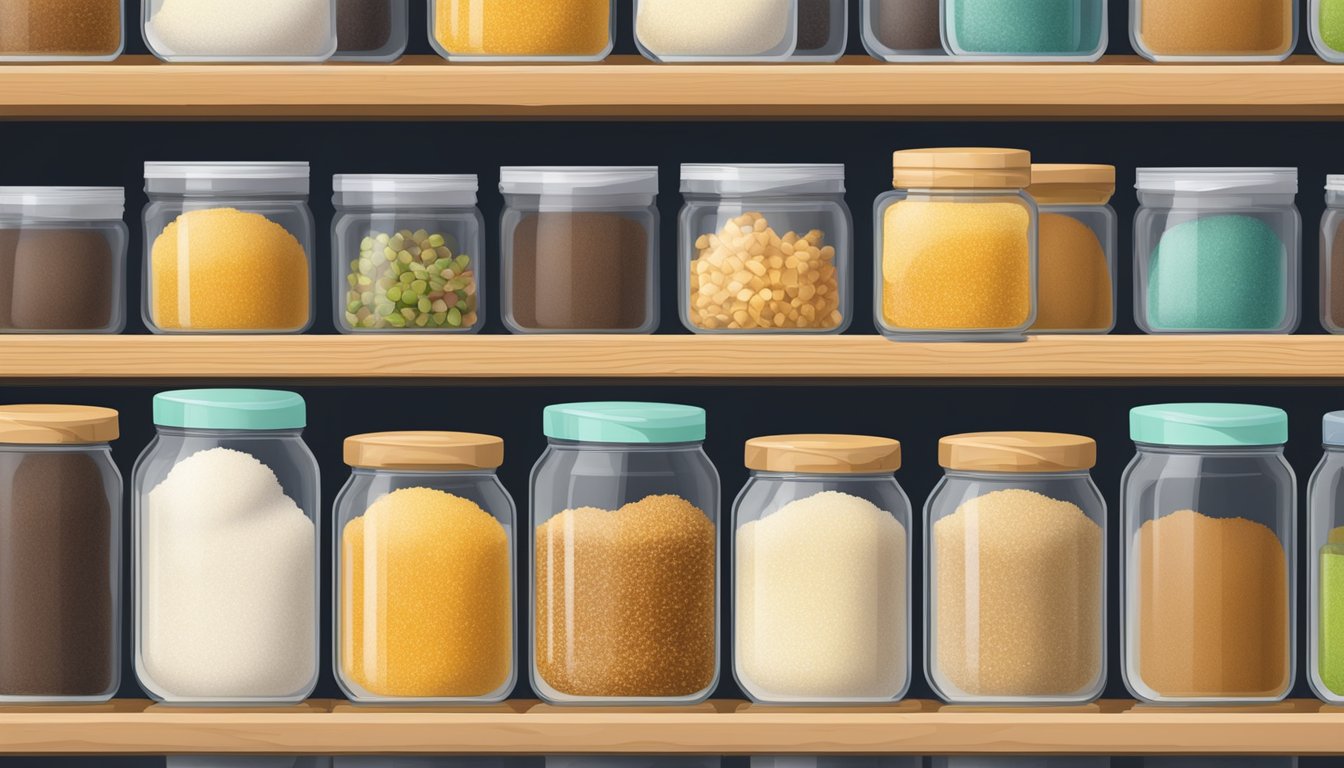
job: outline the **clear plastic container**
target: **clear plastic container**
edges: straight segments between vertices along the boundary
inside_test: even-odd
[[[1323,418],[1323,437],[1324,455],[1311,477],[1308,487],[1308,522],[1306,559],[1308,564],[1307,631],[1309,682],[1317,696],[1331,704],[1344,704],[1344,564],[1344,493],[1344,412],[1332,412]]]
[[[124,17],[124,0],[8,0],[0,5],[0,62],[105,62],[117,59],[123,51],[125,42]]]
[[[1107,650],[1106,603],[1106,504],[1088,472],[1096,463],[1096,444],[1092,439],[1075,435],[1027,432],[994,432],[948,436],[939,442],[939,462],[946,472],[925,505],[925,661],[927,678],[939,697],[952,704],[1081,704],[1098,698],[1105,687]]]
[[[530,509],[534,548],[530,562],[533,639],[532,688],[541,698],[554,703],[632,705],[700,703],[709,697],[718,681],[718,562],[719,476],[703,449],[706,413],[700,408],[670,404],[617,402],[553,405],[544,410],[544,431],[549,445],[532,470]]]
[[[452,432],[395,432],[352,436],[344,444],[345,461],[354,471],[334,503],[336,530],[333,543],[336,677],[352,702],[433,704],[498,702],[506,698],[515,683],[515,615],[513,599],[513,534],[516,516],[513,501],[495,473],[504,457],[504,440],[494,436]]]
[[[1326,208],[1322,218],[1320,242],[1320,301],[1322,326],[1329,332],[1336,334],[1344,333],[1344,175],[1331,175],[1326,178]]]
[[[189,390],[161,393],[153,399],[157,435],[136,462],[132,487],[135,614],[134,618],[135,666],[141,687],[157,701],[174,704],[219,705],[275,705],[302,702],[314,689],[318,678],[320,495],[318,463],[301,438],[306,421],[304,400],[296,393],[262,390]]]
[[[1137,451],[1122,480],[1123,671],[1126,688],[1143,702],[1190,704],[1279,702],[1292,690],[1295,670],[1296,540],[1296,480],[1282,452],[1288,433],[1286,413],[1276,408],[1231,404],[1176,404],[1135,407],[1129,420]]]
[[[1064,3],[1053,0],[941,0],[943,45],[955,60],[1048,62],[1053,61],[1095,62],[1105,53],[1108,43],[1108,0],[1074,0]]]
[[[401,57],[407,47],[409,34],[408,9],[409,0],[337,0],[337,50],[332,60],[372,63],[393,61]]]
[[[336,175],[333,181],[336,214],[333,223],[334,322],[342,333],[416,332],[431,333],[478,332],[485,322],[482,305],[484,272],[479,261],[484,251],[484,220],[477,206],[478,181],[476,175]]]
[[[950,60],[943,46],[941,34],[941,0],[862,0],[861,8],[862,36],[865,49],[876,59],[889,62],[946,62]]]
[[[896,151],[893,158],[895,191],[879,196],[874,207],[875,324],[884,335],[898,340],[945,341],[1021,341],[1036,318],[1038,206],[1025,191],[1032,181],[1030,152],[1010,149],[954,148]]]
[[[652,333],[658,325],[658,212],[654,202],[658,191],[658,170],[651,167],[506,167],[501,170],[500,190],[506,203],[501,220],[502,304],[504,324],[514,333]]]
[[[111,699],[120,686],[122,480],[108,443],[118,438],[118,412],[104,408],[56,405],[0,406],[0,535],[5,543],[0,555],[0,704],[102,703]]]
[[[786,435],[748,440],[744,458],[751,475],[734,504],[735,677],[743,690],[757,703],[830,704],[897,701],[908,691],[910,674],[910,501],[892,474],[901,466],[901,443],[891,439],[846,435]]]
[[[1160,62],[1191,62],[1210,61],[1233,62],[1272,62],[1285,60],[1296,49],[1298,30],[1298,0],[1130,0],[1130,38],[1134,50],[1145,58]]]
[[[1339,0],[1311,0],[1309,6],[1309,28],[1312,45],[1320,57],[1329,63],[1344,63],[1344,3]]]
[[[428,0],[430,43],[438,53],[451,61],[480,62],[524,61],[594,62],[604,60],[614,47],[615,0],[549,0],[543,3],[512,0]]]
[[[846,51],[848,42],[849,0],[798,0],[798,37],[795,51],[791,59],[794,63],[827,63],[839,60]]]
[[[682,165],[681,187],[685,202],[680,217],[680,312],[683,324],[695,333],[796,333],[837,334],[847,329],[852,317],[852,217],[844,199],[845,175],[844,165],[691,165]]]
[[[144,40],[151,53],[167,62],[313,63],[327,60],[337,52],[336,0],[249,0],[142,0],[142,23]]]
[[[666,63],[749,62],[788,62],[796,51],[799,35],[798,24],[799,0],[738,0],[729,4],[719,0],[634,0],[635,38],[640,52],[653,61]]]
[[[1039,207],[1037,314],[1031,333],[1107,334],[1114,329],[1116,322],[1116,287],[1117,215],[1109,203],[1115,192],[1115,167],[1108,165],[1033,164],[1033,185],[1027,190]]]
[[[1300,321],[1301,219],[1295,204],[1298,182],[1295,168],[1138,168],[1136,185],[1140,206],[1134,222],[1135,321],[1146,333],[1207,333],[1291,334]]]
[[[54,333],[119,334],[126,323],[125,294],[128,230],[123,220],[125,195],[121,187],[0,187],[0,333]]]
[[[145,250],[142,313],[145,324],[155,333],[303,333],[313,321],[313,278],[314,220],[308,205],[309,169],[308,162],[246,163],[224,162],[189,163],[146,162],[145,173],[149,202],[144,211]]]

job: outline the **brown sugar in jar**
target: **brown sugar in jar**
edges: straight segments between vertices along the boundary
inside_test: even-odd
[[[1150,59],[1252,59],[1279,60],[1291,54],[1296,42],[1296,0],[1133,0],[1137,3],[1133,34],[1138,52]]]
[[[3,0],[0,4],[0,58],[73,59],[96,58],[109,60],[117,57],[123,48],[123,0]]]

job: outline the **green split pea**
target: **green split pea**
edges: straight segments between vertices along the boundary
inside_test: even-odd
[[[445,235],[419,230],[403,230],[395,233],[371,232],[361,240],[359,257],[350,262],[344,319],[350,330],[418,329],[431,330],[469,330],[477,323],[477,284],[471,257],[466,254],[454,254]]]

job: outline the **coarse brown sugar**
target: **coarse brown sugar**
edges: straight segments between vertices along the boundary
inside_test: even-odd
[[[1288,52],[1294,37],[1294,0],[1133,0],[1139,3],[1139,38],[1143,47],[1153,54],[1171,56],[1201,56],[1270,55]]]
[[[0,4],[0,56],[112,56],[122,47],[122,0],[3,0]]]

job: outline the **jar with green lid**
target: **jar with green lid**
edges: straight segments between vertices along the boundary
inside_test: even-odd
[[[1108,43],[1108,0],[942,0],[942,31],[945,48],[953,57],[979,61],[1097,61],[1105,51]]]

